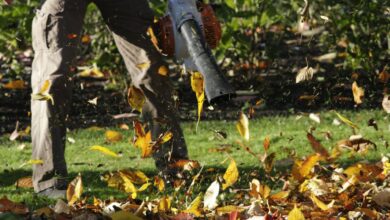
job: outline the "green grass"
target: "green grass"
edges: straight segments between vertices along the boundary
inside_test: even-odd
[[[93,129],[81,129],[68,132],[68,136],[76,140],[75,144],[67,143],[66,158],[71,179],[79,173],[83,176],[85,194],[105,199],[110,197],[119,198],[127,198],[126,194],[115,189],[110,188],[100,179],[100,175],[108,171],[114,171],[120,169],[135,169],[140,170],[151,176],[156,174],[153,159],[140,159],[140,152],[130,142],[133,136],[133,130],[126,131],[115,128],[103,128],[99,130]],[[266,136],[270,136],[271,142],[270,152],[276,152],[278,160],[289,157],[290,153],[295,152],[299,157],[313,153],[305,133],[312,127],[316,127],[314,134],[329,151],[338,140],[348,138],[352,133],[352,129],[344,124],[336,126],[331,123],[338,116],[333,112],[321,112],[321,123],[317,124],[306,115],[297,120],[297,115],[281,116],[268,116],[250,120],[250,141],[244,143],[257,153],[263,153],[263,141]],[[229,155],[236,160],[241,176],[241,180],[237,185],[244,188],[248,188],[248,180],[254,177],[247,175],[253,172],[261,173],[259,161],[236,144],[236,140],[242,140],[236,130],[234,121],[201,121],[197,133],[195,133],[196,122],[188,122],[182,124],[189,149],[190,159],[197,160],[207,168],[212,167],[217,169],[222,175],[228,163],[221,164]],[[40,207],[55,202],[34,195],[32,189],[17,189],[14,184],[17,179],[31,175],[31,166],[19,167],[31,158],[31,143],[16,141],[12,142],[8,140],[9,135],[5,135],[0,138],[0,198],[4,195],[15,201],[24,202],[34,208]],[[385,143],[390,141],[390,123],[389,116],[381,110],[352,111],[342,112],[340,113],[361,127],[355,132],[376,143],[378,147],[377,151],[373,150],[363,157],[352,157],[345,155],[339,159],[346,163],[351,163],[356,160],[377,160],[387,151]],[[106,144],[104,134],[107,129],[119,130],[125,137],[121,142],[113,144]],[[123,156],[115,159],[97,152],[90,151],[89,147],[93,145],[103,145],[116,152],[122,152]],[[212,148],[221,147],[220,145],[231,145],[231,153],[214,153],[208,151]],[[372,127],[367,126],[367,121],[372,118],[376,120],[379,130],[377,131]],[[215,135],[215,131],[223,131],[227,133],[227,139],[220,139]],[[330,132],[333,139],[328,141],[325,137],[324,132]],[[209,182],[202,182],[203,186],[198,189],[206,189]],[[24,150],[17,149],[20,144],[27,144]]]

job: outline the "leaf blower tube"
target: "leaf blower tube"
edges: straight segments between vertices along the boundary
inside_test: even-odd
[[[205,83],[205,93],[208,100],[211,103],[223,102],[228,100],[236,93],[232,87],[223,76],[210,50],[206,45],[203,35],[196,21],[192,19],[190,19],[183,22],[178,30],[182,35],[189,53],[189,54],[193,60],[195,65],[200,73],[203,75]]]

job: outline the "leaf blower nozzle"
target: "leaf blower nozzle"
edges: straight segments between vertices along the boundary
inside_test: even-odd
[[[162,52],[175,57],[177,61],[184,63],[187,70],[192,71],[198,71],[203,75],[205,84],[205,93],[207,98],[210,103],[217,103],[227,101],[235,95],[235,90],[227,81],[223,75],[211,51],[210,47],[215,48],[221,37],[221,28],[219,23],[215,16],[211,6],[194,0],[169,0],[168,5],[168,10],[167,15],[159,20],[159,32],[158,34]]]

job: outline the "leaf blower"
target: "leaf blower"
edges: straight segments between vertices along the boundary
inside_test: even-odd
[[[228,100],[235,94],[233,87],[227,82],[218,66],[214,57],[211,52],[218,44],[221,38],[221,27],[214,13],[213,9],[210,5],[194,0],[168,0],[168,6],[167,13],[164,17],[160,18],[153,28],[157,38],[159,47],[163,54],[173,57],[180,63],[184,63],[186,70],[191,71],[198,71],[203,75],[205,84],[205,93],[209,102],[212,103]]]

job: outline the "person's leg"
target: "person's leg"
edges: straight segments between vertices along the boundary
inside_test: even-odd
[[[128,71],[131,77],[133,85],[142,90],[147,100],[142,111],[143,118],[147,121],[154,140],[163,132],[170,130],[173,134],[172,141],[164,145],[153,155],[155,159],[158,170],[165,170],[168,164],[180,159],[187,159],[188,157],[186,144],[179,124],[179,120],[172,96],[172,87],[170,83],[168,75],[162,75],[158,73],[158,69],[162,66],[167,64],[162,60],[161,55],[154,46],[147,34],[147,28],[153,23],[154,15],[146,0],[95,0],[96,4],[101,11],[105,20],[113,34],[117,47],[123,58]]]
[[[76,52],[80,33],[87,4],[87,0],[46,0],[37,11],[33,21],[32,30],[33,48],[35,53],[32,68],[32,77],[31,82],[33,94],[38,93],[44,82],[48,79],[51,84],[49,91],[53,98],[53,104],[49,101],[31,100],[32,127],[31,125],[32,146],[33,150],[32,155],[32,159],[38,159],[43,161],[43,164],[33,165],[33,183],[35,192],[39,192],[49,188],[54,187],[61,189],[66,187],[66,181],[62,178],[67,176],[67,168],[64,155],[66,127],[65,125],[70,103],[71,93],[70,66]]]

